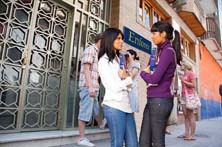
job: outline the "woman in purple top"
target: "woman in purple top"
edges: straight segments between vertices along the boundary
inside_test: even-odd
[[[154,23],[151,29],[152,35],[152,40],[154,44],[158,46],[158,51],[156,59],[156,64],[155,71],[151,73],[148,63],[148,67],[141,71],[140,75],[143,80],[149,85],[147,88],[147,96],[148,100],[144,110],[139,142],[141,147],[165,147],[165,130],[168,118],[170,114],[173,107],[173,96],[171,93],[171,86],[174,75],[176,69],[176,65],[179,64],[182,59],[180,44],[180,37],[179,32],[175,30],[168,22],[161,21]],[[170,40],[173,40],[173,31],[175,35],[174,39],[171,46]]]

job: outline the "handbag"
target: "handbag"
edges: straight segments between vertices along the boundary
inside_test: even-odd
[[[197,94],[196,90],[193,90],[195,91],[191,94],[188,93],[186,88],[185,87],[185,92],[186,100],[185,98],[186,102],[186,108],[192,110],[196,109],[201,106],[200,100]]]
[[[167,122],[167,126],[175,124],[178,122],[177,109],[177,99],[175,96],[173,101],[174,101],[173,109],[172,109],[169,117]]]

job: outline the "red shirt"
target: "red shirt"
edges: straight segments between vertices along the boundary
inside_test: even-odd
[[[189,71],[186,73],[185,74],[183,78],[184,80],[188,82],[192,82],[193,79],[194,81],[196,77],[195,76],[194,72],[190,71]],[[188,94],[192,94],[194,92],[194,88],[186,86],[182,81],[182,95],[184,98],[185,94],[185,87],[186,89]]]

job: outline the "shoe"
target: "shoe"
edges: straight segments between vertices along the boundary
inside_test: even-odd
[[[77,145],[89,147],[94,147],[96,146],[87,139],[88,138],[81,138],[77,141]]]
[[[165,134],[170,135],[171,135],[171,132],[169,130],[165,130]]]
[[[101,125],[98,127],[101,129],[105,129],[106,123],[107,125],[107,120],[104,118],[102,121]]]
[[[179,138],[186,138],[189,137],[183,134],[176,137]]]
[[[188,141],[192,141],[196,140],[196,138],[192,136],[188,136],[190,137],[185,137],[184,140]]]

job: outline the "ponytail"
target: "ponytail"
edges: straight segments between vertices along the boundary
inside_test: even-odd
[[[139,57],[138,56],[134,58],[136,59],[134,60],[138,60],[139,62]]]
[[[179,33],[176,29],[174,32],[174,36],[175,35],[173,42],[172,41],[172,46],[174,49],[176,53],[177,63],[179,65],[181,65],[180,61],[181,62],[182,61],[181,46],[180,34]]]
[[[128,49],[127,52],[128,52],[132,55],[134,55],[134,60],[139,60],[139,56],[138,58],[137,53],[136,51],[132,49]]]

